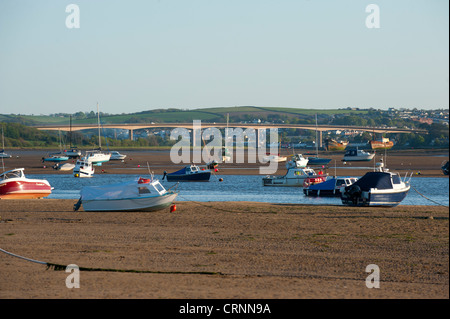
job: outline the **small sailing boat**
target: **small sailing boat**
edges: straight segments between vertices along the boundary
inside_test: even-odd
[[[70,114],[70,124],[69,141],[70,145],[69,150],[64,150],[64,154],[70,158],[77,158],[81,156],[81,151],[80,151],[75,147],[72,146],[72,117]]]
[[[12,156],[6,153],[5,154],[4,145],[4,138],[3,125],[2,128],[2,150],[0,150],[0,158],[11,158]]]
[[[59,163],[65,161],[66,161],[70,158],[62,152],[61,139],[61,135],[59,130],[60,149],[60,152],[54,153],[50,153],[45,157],[42,158],[42,162],[52,162]]]
[[[111,155],[111,153],[103,152],[101,149],[101,137],[100,126],[99,109],[98,102],[97,104],[98,124],[98,130],[99,148],[91,151],[86,151],[86,155],[85,160],[92,163],[93,165],[100,166],[104,163],[110,161]]]

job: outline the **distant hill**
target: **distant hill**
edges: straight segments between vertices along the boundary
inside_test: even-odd
[[[101,123],[105,124],[124,123],[144,123],[191,122],[194,120],[201,120],[207,122],[225,122],[228,114],[230,122],[249,121],[256,119],[275,121],[294,121],[305,123],[312,123],[315,114],[321,115],[352,114],[367,114],[367,110],[332,109],[326,110],[275,107],[274,107],[238,106],[240,107],[223,107],[186,110],[170,108],[168,109],[159,109],[127,114],[111,114],[101,113]],[[88,113],[79,112],[72,114],[67,114],[63,113],[48,115],[28,115],[0,114],[0,122],[11,123],[20,123],[25,125],[68,124],[70,115],[72,115],[72,123],[77,124],[97,123],[97,118],[96,113],[92,112]]]

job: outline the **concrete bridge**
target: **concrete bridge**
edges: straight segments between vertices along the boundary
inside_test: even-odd
[[[317,130],[319,133],[319,143],[322,147],[322,132],[336,130],[365,131],[375,133],[414,133],[427,134],[427,130],[415,129],[406,129],[386,127],[370,127],[358,126],[336,125],[325,125],[305,124],[272,124],[262,123],[258,124],[252,123],[208,123],[202,122],[200,123],[195,121],[191,123],[133,123],[111,124],[101,124],[102,128],[107,129],[122,129],[129,130],[130,135],[130,139],[133,139],[133,131],[135,130],[153,128],[184,128],[192,130],[194,126],[198,127],[201,123],[201,129],[212,128],[240,128],[245,129],[249,128],[258,129],[268,129],[272,128],[285,129],[298,129]],[[61,131],[78,131],[98,128],[98,124],[80,124],[64,125],[60,124],[58,125],[35,126],[38,130]]]

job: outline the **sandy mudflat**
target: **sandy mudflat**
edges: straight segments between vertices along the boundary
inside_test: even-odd
[[[340,206],[315,206],[242,202],[211,203],[178,202],[176,212],[170,213],[168,209],[150,213],[90,213],[71,210],[75,200],[42,199],[38,200],[0,200],[0,248],[33,259],[62,265],[75,264],[80,267],[163,272],[159,273],[137,273],[80,271],[80,289],[68,289],[65,283],[68,272],[47,270],[45,266],[0,253],[0,299],[59,298],[149,298],[153,299],[194,298],[259,298],[292,299],[315,298],[449,298],[449,208],[437,206],[399,206],[395,208],[351,208]],[[380,289],[368,289],[364,281],[368,275],[365,270],[369,264],[377,264],[380,270],[381,284]]]

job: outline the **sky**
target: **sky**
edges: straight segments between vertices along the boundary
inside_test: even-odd
[[[249,106],[329,109],[352,107],[386,109],[390,107],[399,108],[440,109],[449,107],[449,1],[444,0],[144,0],[0,0],[0,114],[41,114],[86,112],[95,111],[98,102],[101,111],[109,114],[129,113],[164,108],[190,109],[216,107]],[[79,19],[75,19],[74,12],[65,8],[74,3],[79,7]],[[366,7],[376,3],[379,15]],[[79,20],[79,27],[68,28]]]

